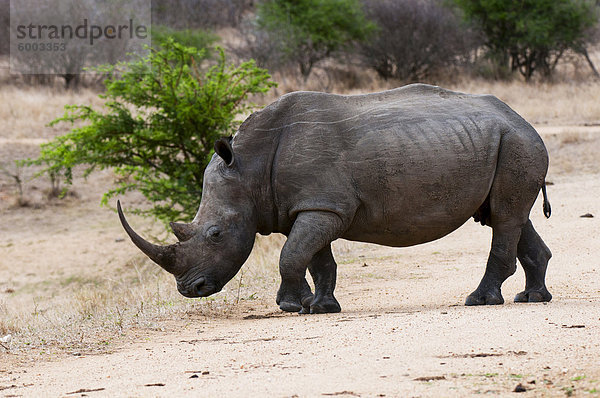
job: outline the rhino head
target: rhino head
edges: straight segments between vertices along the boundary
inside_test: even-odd
[[[141,237],[129,226],[118,201],[117,208],[121,223],[134,244],[153,261],[175,276],[179,293],[187,297],[205,297],[220,291],[226,283],[235,276],[251,252],[257,230],[256,211],[250,195],[245,190],[241,173],[237,167],[229,139],[221,139],[215,143],[215,154],[205,170],[202,200],[198,211],[191,224],[171,223],[171,227],[179,242],[166,246],[154,245]]]

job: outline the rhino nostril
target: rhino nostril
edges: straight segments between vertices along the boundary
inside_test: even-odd
[[[198,295],[201,292],[205,284],[205,279],[204,277],[200,277],[196,282],[194,286],[194,290]]]

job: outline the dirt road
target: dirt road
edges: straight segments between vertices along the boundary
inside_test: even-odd
[[[133,342],[109,354],[60,357],[39,356],[40,360],[16,368],[0,363],[0,395],[8,396],[237,396],[252,397],[385,396],[389,397],[424,396],[511,395],[519,384],[525,391],[522,396],[596,396],[600,394],[600,264],[597,253],[600,246],[600,178],[596,175],[558,175],[548,189],[554,212],[550,221],[543,218],[539,198],[531,213],[534,224],[553,252],[546,281],[555,299],[547,304],[513,304],[512,297],[524,287],[524,276],[521,269],[503,285],[505,306],[462,307],[463,299],[476,287],[482,275],[490,241],[490,230],[470,221],[445,239],[416,247],[399,249],[347,242],[336,242],[335,253],[340,264],[337,293],[343,313],[305,316],[279,313],[274,302],[267,307],[241,303],[237,313],[226,317],[199,317],[166,321],[162,331],[130,337]],[[596,218],[579,217],[591,212]]]

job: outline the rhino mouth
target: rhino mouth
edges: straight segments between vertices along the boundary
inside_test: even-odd
[[[221,291],[222,288],[213,283],[210,283],[205,277],[200,277],[186,287],[178,284],[178,291],[184,296],[188,298],[206,297]]]
[[[204,285],[195,287],[195,294],[199,297],[206,297],[216,293],[220,291],[221,289],[214,285],[208,285]]]

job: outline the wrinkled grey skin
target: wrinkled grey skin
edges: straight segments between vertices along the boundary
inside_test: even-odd
[[[533,227],[528,215],[540,189],[544,188],[544,213],[550,215],[544,183],[548,165],[547,152],[541,138],[530,125],[496,97],[469,95],[419,84],[367,95],[343,96],[312,92],[293,92],[252,115],[242,124],[232,142],[224,138],[215,144],[216,153],[206,170],[201,204],[192,224],[171,224],[180,243],[164,247],[152,245],[141,238],[128,226],[119,208],[122,223],[135,244],[158,264],[175,275],[179,291],[186,297],[208,296],[218,291],[236,274],[251,251],[256,233],[267,234],[279,232],[288,236],[280,257],[281,286],[276,298],[281,310],[317,313],[341,311],[335,296],[336,264],[331,252],[331,242],[339,238],[399,247],[421,244],[446,236],[471,218],[491,227],[493,232],[492,246],[483,279],[475,291],[466,298],[466,305],[499,304],[504,302],[501,292],[502,282],[515,272],[517,256],[526,273],[526,289],[515,297],[516,302],[549,301],[552,297],[545,285],[546,266],[552,254]],[[305,278],[307,267],[315,283],[314,296]]]

